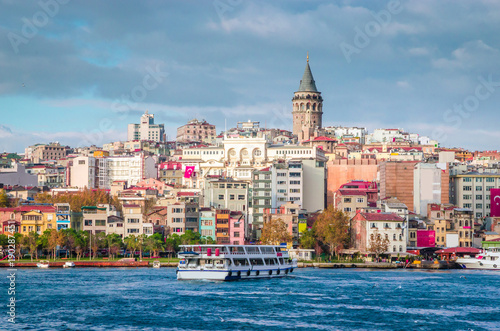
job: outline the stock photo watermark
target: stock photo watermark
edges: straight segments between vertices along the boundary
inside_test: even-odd
[[[39,33],[39,29],[44,28],[59,12],[61,4],[62,6],[70,2],[70,0],[41,0],[37,4],[41,9],[32,15],[31,19],[25,17],[21,18],[23,24],[19,32],[20,33],[10,32],[6,35],[11,44],[13,50],[16,54],[19,53],[19,46],[23,44],[26,45]]]
[[[8,280],[8,287],[7,291],[8,295],[7,312],[7,322],[15,324],[16,314],[16,277],[17,269],[14,269],[15,265],[16,240],[14,235],[15,231],[15,221],[10,222],[7,228],[9,233],[8,238],[8,260],[9,266],[7,278]]]
[[[381,32],[381,31],[391,23],[393,15],[399,14],[403,9],[399,0],[392,0],[387,5],[387,10],[384,9],[376,13],[371,11],[370,13],[374,19],[366,23],[363,29],[362,29],[357,26],[354,27],[355,35],[353,39],[353,43],[351,44],[344,42],[340,43],[340,48],[348,64],[351,63],[353,54],[360,54],[362,50],[369,46],[373,38],[376,38]]]
[[[229,12],[233,12],[237,6],[241,5],[243,2],[243,0],[214,0],[213,5],[218,16],[222,23],[225,23],[226,18],[225,15]]]
[[[459,129],[462,125],[464,120],[469,118],[473,112],[479,109],[481,102],[488,99],[496,92],[496,88],[500,87],[500,81],[494,81],[491,73],[486,80],[483,76],[478,76],[478,83],[475,88],[473,93],[466,96],[461,103],[453,105],[453,109],[446,110],[443,114],[443,119],[446,124],[452,124],[449,126],[453,129]],[[441,129],[438,128],[433,131],[433,138],[441,142],[447,140],[447,136],[441,127]]]
[[[126,94],[122,94],[119,99],[115,100],[111,106],[113,112],[120,115],[118,120],[124,120],[128,111],[138,108],[139,104],[145,100],[149,92],[157,88],[162,83],[169,74],[161,70],[159,63],[153,68],[149,66],[145,68],[147,73],[143,78],[141,83],[131,88],[130,92]],[[98,126],[91,131],[84,132],[84,138],[80,144],[80,146],[101,145],[104,139],[104,133],[114,129],[116,120],[114,119],[104,118],[99,121]]]

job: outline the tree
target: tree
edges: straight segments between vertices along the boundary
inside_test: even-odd
[[[146,248],[151,254],[151,252],[153,253],[149,256],[156,257],[159,255],[159,251],[162,249],[164,244],[162,240],[155,235],[149,237],[145,240],[145,244]]]
[[[23,240],[30,253],[31,259],[32,262],[33,260],[33,256],[35,253],[35,259],[38,260],[38,247],[40,242],[39,241],[39,233],[33,231],[23,238]]]
[[[128,250],[129,249],[131,252],[131,257],[134,257],[134,253],[137,247],[137,237],[134,235],[130,235],[124,239],[124,242]]]
[[[7,194],[4,189],[0,189],[0,207],[10,207],[10,202]]]
[[[284,221],[279,218],[275,219],[272,219],[264,223],[262,230],[262,234],[260,240],[262,244],[267,244],[276,245],[284,242],[288,242],[292,240],[292,236],[288,231],[287,225]]]
[[[108,249],[108,255],[110,259],[114,258],[119,251],[120,248],[122,243],[122,240],[119,234],[114,233],[106,236],[106,242]]]
[[[0,248],[2,248],[3,250],[3,248],[8,246],[8,236],[4,234],[0,234]]]
[[[86,250],[88,246],[89,242],[89,238],[90,234],[88,232],[79,230],[76,234],[75,241],[75,248],[77,255],[77,260],[78,260],[82,257]]]
[[[46,247],[48,251],[53,253],[53,258],[55,261],[56,257],[56,253],[58,242],[58,234],[57,230],[53,229],[47,229],[44,233],[44,235],[47,234],[47,245]]]
[[[192,244],[199,244],[201,241],[201,234],[198,232],[194,232],[191,230],[187,230],[184,234],[180,236],[180,241],[183,245]]]
[[[48,193],[44,193],[38,194],[35,198],[36,203],[69,203],[71,210],[77,212],[81,212],[81,206],[95,206],[99,204],[107,204],[109,203],[114,204],[115,202],[111,197],[108,192],[104,190],[100,190],[84,189],[84,190],[72,193],[65,193],[52,196],[52,195]]]
[[[334,253],[337,257],[340,250],[347,246],[349,239],[349,218],[346,214],[330,205],[330,206],[319,215],[313,226],[314,233],[321,242],[329,247],[330,254],[332,257]]]
[[[380,255],[387,251],[388,251],[390,242],[388,238],[383,238],[383,239],[377,228],[375,232],[370,235],[370,239],[369,244],[368,251],[376,255],[377,260],[378,259]]]
[[[313,229],[310,229],[303,232],[301,237],[300,240],[300,247],[306,249],[312,249],[316,246],[317,240],[316,236]]]

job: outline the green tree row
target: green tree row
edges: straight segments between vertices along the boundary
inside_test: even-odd
[[[141,235],[131,235],[123,239],[117,234],[111,234],[107,235],[103,232],[96,234],[91,234],[85,231],[77,231],[73,229],[66,229],[58,231],[50,229],[40,235],[36,232],[32,232],[27,235],[23,235],[18,233],[14,235],[16,243],[16,255],[17,259],[21,259],[26,252],[31,256],[31,260],[37,260],[41,256],[46,256],[55,259],[57,256],[57,248],[65,250],[65,258],[71,258],[75,257],[78,260],[87,255],[96,258],[100,252],[106,252],[109,259],[114,259],[119,255],[128,256],[134,256],[138,251],[141,260],[144,252],[149,252],[150,256],[159,256],[159,252],[168,252],[170,257],[178,251],[180,245],[205,243],[212,244],[216,243],[210,238],[202,237],[200,233],[189,230],[181,236],[173,234],[164,239],[162,234],[158,233],[151,236]],[[3,249],[8,247],[8,236],[4,234],[0,234],[0,245]]]

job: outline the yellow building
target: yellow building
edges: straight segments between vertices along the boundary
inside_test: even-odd
[[[99,150],[97,150],[93,152],[93,156],[96,158],[108,157],[109,155],[109,151]]]
[[[46,211],[34,210],[23,213],[21,217],[20,233],[24,235],[28,235],[29,233],[34,231],[41,235],[45,230],[50,229],[57,229],[57,219],[55,211],[55,208],[52,207],[53,211]]]

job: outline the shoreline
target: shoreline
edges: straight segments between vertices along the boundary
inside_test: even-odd
[[[403,265],[392,263],[375,263],[371,262],[361,263],[333,263],[311,262],[298,262],[298,268],[316,268],[323,269],[346,268],[375,269],[404,269]],[[75,268],[84,268],[86,267],[107,268],[146,267],[144,268],[152,267],[153,265],[152,261],[71,261],[75,263]],[[453,262],[441,261],[437,263],[426,261],[427,263],[415,264],[411,264],[405,269],[461,269]],[[0,268],[37,268],[37,262],[17,262],[12,266],[7,263],[0,263]],[[177,267],[178,262],[161,262],[159,266],[173,268]],[[49,262],[49,268],[63,268],[65,262]]]

